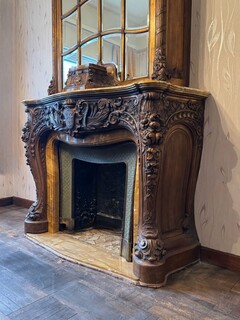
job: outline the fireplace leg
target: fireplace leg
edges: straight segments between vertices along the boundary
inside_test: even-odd
[[[160,287],[166,284],[168,275],[181,269],[187,266],[195,263],[199,261],[199,245],[194,245],[196,246],[184,248],[181,250],[176,250],[166,255],[162,261],[154,262],[152,263],[146,260],[142,260],[134,256],[133,261],[133,271],[135,275],[139,278],[139,281],[142,286],[155,287]]]
[[[44,220],[45,221],[32,221],[27,219],[29,218],[26,218],[24,222],[24,229],[25,233],[32,233],[34,234],[47,232],[48,230],[48,221]]]
[[[33,234],[39,233],[43,233],[48,231],[48,222],[45,218],[44,220],[42,213],[36,209],[39,207],[39,203],[37,200],[29,209],[28,213],[25,219],[24,224],[25,233],[35,233]]]

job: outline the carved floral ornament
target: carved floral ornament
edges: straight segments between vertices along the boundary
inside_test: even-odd
[[[40,136],[42,131],[51,130],[60,130],[76,137],[80,133],[85,131],[108,128],[117,124],[127,128],[133,133],[137,133],[141,137],[141,141],[144,146],[156,145],[160,144],[167,129],[179,120],[184,120],[186,125],[191,129],[196,138],[202,134],[201,128],[203,117],[203,110],[202,105],[198,102],[189,101],[181,102],[166,98],[166,96],[158,93],[157,97],[150,94],[140,94],[129,98],[108,99],[104,98],[92,101],[69,99],[59,102],[33,108],[26,108],[29,115],[28,119],[23,129],[22,141],[26,143],[31,139],[34,143],[35,137]],[[194,125],[198,125],[196,131]]]

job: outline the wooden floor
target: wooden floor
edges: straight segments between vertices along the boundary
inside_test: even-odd
[[[173,275],[169,278],[168,285],[160,289],[153,289],[138,287],[123,280],[65,261],[25,238],[23,232],[23,222],[26,210],[15,206],[0,207],[0,319],[28,320],[35,319],[62,320],[67,319],[98,320],[132,319],[141,320],[168,319],[174,320],[189,319],[240,319],[240,274],[231,272],[202,262]]]

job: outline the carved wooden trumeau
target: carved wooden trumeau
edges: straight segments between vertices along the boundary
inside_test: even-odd
[[[191,10],[192,0],[149,0],[149,34],[148,75],[144,78],[157,80],[168,81],[174,84],[188,86],[189,82],[190,41],[191,29]],[[61,51],[62,41],[61,12],[61,0],[52,0],[53,42],[53,79],[50,84],[49,90],[49,94],[61,92],[64,86],[62,75],[62,55]],[[126,1],[121,1],[122,11],[125,11],[124,7]],[[124,71],[126,61],[122,61],[122,66]],[[98,33],[104,36],[110,32],[105,33],[99,31]],[[98,19],[101,19],[100,9]],[[103,47],[99,45],[98,50]],[[98,25],[102,25],[101,20]],[[126,23],[122,21],[122,26]],[[125,52],[124,47],[121,51]],[[101,57],[102,53],[97,55]],[[120,33],[124,33],[123,29]],[[133,33],[132,29],[129,33]],[[102,62],[101,58],[98,62]],[[107,63],[112,61],[104,61]],[[80,2],[85,3],[86,1]]]
[[[31,207],[25,221],[25,231],[31,233],[48,232],[48,205],[47,201],[48,185],[46,159],[46,145],[50,136],[56,140],[67,139],[74,144],[78,141],[84,141],[93,134],[96,138],[98,134],[109,136],[113,132],[129,131],[129,139],[136,143],[139,163],[139,208],[138,239],[135,245],[133,261],[135,274],[139,277],[139,281],[144,284],[157,286],[163,283],[166,275],[198,259],[199,245],[194,224],[194,215],[193,200],[201,155],[203,136],[204,101],[208,94],[196,90],[174,86],[160,81],[151,81],[124,86],[68,92],[50,96],[41,100],[24,102],[28,116],[23,132],[22,139],[25,143],[27,162],[30,166],[37,187],[37,200]],[[117,141],[122,141],[124,135],[117,133]],[[94,144],[98,144],[98,139],[94,138]]]

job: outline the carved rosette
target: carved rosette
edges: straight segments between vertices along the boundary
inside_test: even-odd
[[[162,260],[166,254],[166,250],[164,247],[164,242],[159,239],[147,239],[141,236],[139,236],[136,244],[134,252],[136,257],[141,260],[146,261],[146,260],[150,262],[150,263],[154,263],[158,262]]]

